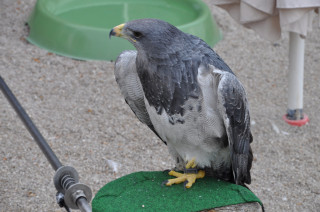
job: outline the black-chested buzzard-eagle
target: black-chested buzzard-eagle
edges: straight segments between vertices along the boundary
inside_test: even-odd
[[[202,40],[197,37],[183,32],[167,22],[155,19],[140,19],[116,26],[111,30],[110,35],[125,38],[135,46],[136,51],[123,51],[115,62],[115,72],[116,80],[127,103],[140,121],[147,125],[168,147],[169,152],[177,162],[176,170],[184,169],[186,173],[182,174],[172,171],[168,174],[178,177],[167,181],[166,185],[183,182],[187,188],[191,187],[196,178],[201,178],[206,174],[241,185],[250,184],[251,180],[250,171],[253,157],[250,145],[252,139],[248,106],[245,90],[228,65]]]

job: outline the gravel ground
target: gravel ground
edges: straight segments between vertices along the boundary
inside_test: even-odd
[[[79,61],[56,55],[27,43],[24,38],[26,34],[24,24],[33,7],[35,0],[0,0],[0,73],[40,130],[63,164],[73,166],[78,170],[81,182],[90,186],[95,194],[105,184],[123,175],[142,170],[161,170],[170,168],[174,165],[165,146],[144,126],[136,119],[122,98],[113,76],[113,63],[100,61]],[[320,127],[319,105],[320,79],[320,31],[315,20],[313,29],[306,41],[305,64],[304,109],[310,118],[310,124],[299,128],[287,125],[281,117],[286,111],[287,94],[288,52],[288,35],[274,44],[260,38],[252,31],[244,28],[231,19],[226,12],[214,6],[207,0],[214,16],[224,34],[224,39],[214,48],[240,78],[246,88],[251,109],[254,158],[252,173],[253,178],[250,187],[264,203],[267,211],[320,211],[320,141],[319,137]],[[54,172],[45,158],[3,95],[0,93],[0,211],[61,211],[55,203],[55,189],[52,182]],[[110,160],[119,164],[117,173],[109,164]]]

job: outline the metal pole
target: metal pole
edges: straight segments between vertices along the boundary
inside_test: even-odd
[[[50,163],[52,167],[56,172],[54,178],[54,185],[58,191],[57,196],[57,202],[60,207],[65,207],[66,211],[70,211],[69,208],[74,209],[79,209],[83,212],[91,212],[92,210],[89,204],[92,197],[92,193],[91,189],[87,186],[83,184],[79,183],[79,177],[77,171],[73,167],[67,166],[63,166],[44,138],[25,111],[21,105],[0,75],[0,87],[2,91],[28,130]]]
[[[44,154],[54,170],[56,170],[63,165],[61,163],[48,144],[45,140],[42,135],[34,124],[21,105],[7,85],[1,76],[0,77],[0,87],[2,91],[10,103],[11,105],[15,110],[19,117],[22,121]]]
[[[301,126],[306,124],[309,120],[308,116],[303,113],[303,91],[304,69],[304,57],[305,43],[305,39],[298,34],[294,32],[290,32],[289,37],[290,35],[289,46],[289,63],[288,86],[288,105],[287,114],[284,115],[283,118],[288,124],[295,126]]]
[[[89,204],[88,203],[87,199],[83,197],[79,198],[77,201],[77,205],[81,211],[81,212],[85,212],[92,211],[92,210]]]
[[[305,39],[301,38],[299,34],[292,32],[290,32],[289,55],[289,78],[288,109],[291,110],[302,110],[303,108],[303,90],[304,70],[304,55]],[[297,119],[301,119],[301,117],[297,117]]]

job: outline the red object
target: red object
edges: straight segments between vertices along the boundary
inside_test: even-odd
[[[304,115],[303,119],[299,120],[290,120],[287,118],[287,114],[283,116],[283,119],[289,124],[295,126],[300,126],[298,127],[305,125],[309,120],[308,116],[304,114]]]

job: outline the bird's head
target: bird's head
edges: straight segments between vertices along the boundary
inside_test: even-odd
[[[174,42],[175,38],[182,32],[172,25],[164,21],[156,19],[138,19],[116,26],[110,31],[109,36],[111,39],[111,36],[115,36],[127,39],[129,41],[136,47],[138,51],[141,50],[148,52],[157,51],[163,48],[167,48],[171,46]]]

